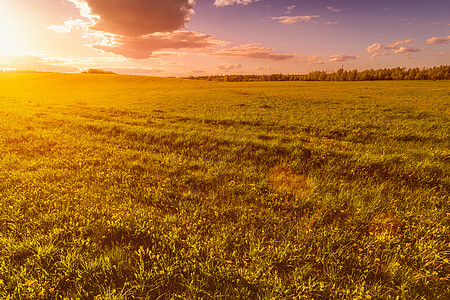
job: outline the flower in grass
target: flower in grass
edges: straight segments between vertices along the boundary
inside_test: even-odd
[[[45,290],[46,289],[42,288],[38,295],[38,296],[42,296],[44,294]]]

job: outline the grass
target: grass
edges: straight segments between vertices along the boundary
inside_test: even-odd
[[[449,127],[450,82],[283,82],[221,83],[133,76],[47,73],[43,74],[0,74],[0,299],[382,299],[450,299],[450,151]]]

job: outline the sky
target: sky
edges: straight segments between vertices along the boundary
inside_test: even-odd
[[[444,0],[203,0],[0,0],[0,70],[25,69],[58,72],[80,72],[90,68],[98,68],[122,74],[161,76],[196,76],[238,74],[304,74],[317,70],[331,72],[343,67],[348,70],[359,70],[395,67],[430,67],[450,64],[450,1]]]

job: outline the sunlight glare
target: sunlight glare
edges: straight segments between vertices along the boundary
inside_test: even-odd
[[[20,19],[15,16],[12,9],[7,3],[2,3],[2,7],[0,7],[0,54],[16,54],[24,50],[24,41],[25,37],[23,33],[23,29],[21,28]]]

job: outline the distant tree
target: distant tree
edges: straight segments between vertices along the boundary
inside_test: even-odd
[[[89,68],[88,70],[83,72],[83,73],[94,74],[116,74],[115,72],[102,70],[101,69]]]
[[[249,75],[230,75],[202,76],[198,77],[188,76],[192,79],[202,80],[235,82],[256,81],[361,81],[384,80],[450,80],[450,66],[444,65],[437,67],[420,69],[416,67],[416,68],[407,69],[403,67],[389,68],[380,69],[376,70],[372,69],[361,71],[354,70],[348,71],[341,68],[335,72],[329,73],[322,71],[315,71],[311,72],[306,75],[279,74]],[[97,73],[110,72],[94,69],[88,73]]]

